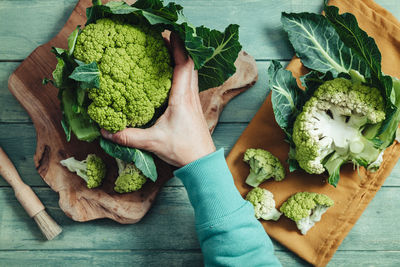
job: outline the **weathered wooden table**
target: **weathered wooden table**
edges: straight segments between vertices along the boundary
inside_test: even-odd
[[[58,197],[40,178],[33,164],[33,156],[36,145],[35,130],[27,114],[9,92],[7,86],[8,77],[20,63],[35,48],[51,39],[62,27],[76,4],[77,0],[0,0],[0,144],[9,155],[24,179],[40,197],[50,213],[64,228],[64,232],[54,241],[46,242],[35,224],[26,214],[14,197],[11,188],[0,178],[0,266],[93,266],[139,265],[148,266],[202,266],[202,256],[195,233],[193,211],[182,184],[175,178],[168,182],[159,195],[154,206],[142,221],[133,225],[121,225],[109,220],[101,220],[84,223],[74,222],[62,213],[58,206]],[[225,148],[227,154],[267,95],[266,82],[266,69],[271,59],[278,59],[286,64],[293,54],[279,23],[281,11],[294,12],[306,11],[317,12],[322,8],[322,0],[295,0],[291,1],[255,0],[176,0],[185,7],[185,14],[196,24],[203,24],[220,29],[230,23],[240,24],[240,38],[244,49],[256,58],[259,69],[259,81],[253,88],[233,100],[226,108],[213,136],[216,146]],[[400,266],[400,232],[399,228],[400,212],[400,165],[399,163],[338,250],[329,265],[334,266]],[[302,266],[307,264],[275,241],[276,254],[284,266]],[[400,19],[400,6],[398,0],[378,0],[376,1]]]

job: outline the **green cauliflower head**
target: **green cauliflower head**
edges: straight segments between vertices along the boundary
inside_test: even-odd
[[[127,193],[136,191],[142,188],[142,186],[146,183],[147,179],[137,167],[132,163],[128,163],[121,161],[123,160],[116,159],[119,171],[119,175],[116,180],[114,190],[119,193]]]
[[[327,170],[330,175],[335,181],[331,181],[334,185],[337,183],[340,167],[344,163],[350,161],[362,166],[368,167],[368,165],[377,160],[381,151],[375,147],[375,143],[365,136],[366,129],[371,125],[381,122],[385,119],[385,104],[382,96],[378,89],[369,87],[358,83],[353,83],[349,80],[342,78],[337,78],[326,82],[319,87],[308,101],[304,105],[302,111],[295,120],[293,130],[293,139],[296,151],[295,158],[298,162],[301,168],[312,174],[320,174]]]
[[[60,161],[61,165],[65,166],[68,170],[72,172],[76,172],[78,176],[85,180],[87,187],[91,189],[100,186],[106,174],[106,166],[102,159],[98,156],[94,154],[88,154],[85,160],[79,161],[72,157]]]
[[[263,149],[257,149],[251,148],[246,150],[243,160],[250,165],[250,171],[249,175],[246,180],[246,183],[251,186],[256,187],[264,181],[273,177],[277,181],[282,181],[285,177],[285,171],[281,163],[278,158],[273,155],[269,152]]]
[[[273,194],[269,191],[268,190],[257,187],[249,191],[249,192],[246,196],[246,200],[253,204],[255,212],[255,216],[257,219],[272,220],[276,221],[280,218],[281,214],[276,208],[275,206],[275,202],[273,198]]]
[[[114,133],[128,127],[139,127],[144,125],[152,119],[155,113],[155,109],[159,108],[167,99],[170,90],[173,71],[170,55],[159,30],[143,24],[134,25],[128,24],[114,18],[104,18],[86,26],[78,36],[74,52],[75,58],[86,63],[97,62],[100,72],[100,88],[93,88],[88,90],[88,97],[92,101],[88,108],[88,115],[102,128]]]
[[[295,222],[296,222],[297,227],[304,236],[309,229],[313,227],[316,222],[320,221],[322,214],[326,212],[328,208],[334,205],[334,201],[326,195],[317,193],[305,192],[300,192],[295,194],[288,198],[288,200],[284,202],[280,208],[280,211],[287,217]]]

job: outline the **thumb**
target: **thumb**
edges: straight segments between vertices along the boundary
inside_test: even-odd
[[[141,149],[152,151],[155,138],[153,133],[152,128],[145,129],[135,128],[127,128],[114,134],[110,133],[102,128],[101,133],[103,137],[112,141],[118,144],[125,146]]]

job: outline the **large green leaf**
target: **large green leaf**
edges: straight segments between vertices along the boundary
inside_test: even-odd
[[[296,54],[307,68],[315,70],[324,73],[330,71],[335,77],[340,73],[347,73],[352,69],[356,69],[364,76],[369,73],[364,62],[359,60],[358,56],[340,40],[340,38],[335,29],[324,16],[311,13],[282,13],[282,22],[284,30],[288,33],[289,39],[295,50]]]
[[[72,58],[68,53],[68,51],[60,48],[57,48],[53,47],[51,51],[51,52],[55,54],[56,57],[58,62],[55,69],[52,74],[53,78],[53,82],[55,86],[61,90],[65,88],[73,87],[76,85],[74,81],[69,78],[69,77],[77,65]]]
[[[77,106],[76,94],[73,89],[69,88],[62,90],[61,102],[63,114],[62,126],[67,136],[67,141],[70,137],[71,130],[76,136],[79,140],[90,142],[96,139],[100,136],[100,133],[98,125],[92,121],[86,112],[86,110],[82,109],[78,112],[73,108]]]
[[[291,138],[294,119],[300,110],[301,112],[302,102],[303,104],[304,93],[297,85],[296,79],[292,75],[290,71],[284,69],[280,63],[276,61],[272,61],[272,62],[268,69],[268,80],[269,86],[272,92],[271,99],[276,121],[278,124],[285,132],[290,142]]]
[[[142,171],[143,174],[154,182],[157,178],[157,173],[156,166],[154,162],[153,158],[150,153],[136,149],[136,151],[134,155],[134,159],[135,165],[138,169]]]
[[[360,28],[354,15],[349,13],[339,14],[339,9],[334,6],[325,6],[324,12],[325,10],[326,17],[336,30],[337,33],[345,45],[351,49],[368,67],[370,75],[365,77],[370,78],[370,83],[374,86],[380,89],[385,99],[386,105],[386,116],[385,121],[381,123],[381,127],[377,133],[380,134],[385,132],[392,122],[393,117],[397,110],[395,100],[391,98],[393,85],[391,77],[383,74],[381,70],[381,54],[373,38]],[[386,142],[386,139],[381,141]]]
[[[341,40],[345,45],[353,50],[368,66],[371,72],[377,77],[381,75],[381,54],[373,38],[369,37],[366,32],[359,28],[357,21],[354,15],[349,13],[345,13],[341,15],[338,14],[339,9],[334,6],[325,6],[324,10],[327,20],[332,24]]]
[[[77,40],[79,34],[81,30],[80,31],[80,26],[79,24],[73,32],[72,32],[68,38],[68,54],[71,55],[73,54]]]
[[[98,88],[100,87],[100,71],[96,62],[92,62],[92,63],[77,66],[69,77],[70,78],[80,82],[84,82],[87,88],[93,88],[95,87]]]
[[[105,152],[111,156],[119,159],[129,163],[130,162],[134,162],[134,157],[136,150],[135,148],[125,147],[127,146],[122,146],[111,141],[103,138],[100,138],[100,145]]]
[[[105,152],[111,156],[117,158],[126,162],[134,162],[135,166],[147,177],[153,181],[156,181],[158,176],[155,163],[153,158],[150,153],[134,148],[123,146],[106,139],[102,138],[100,140],[100,145]]]
[[[198,74],[200,91],[222,84],[226,80],[233,74],[235,73],[236,69],[234,63],[242,47],[239,42],[239,26],[235,24],[230,24],[223,33],[216,30],[211,30],[203,26],[196,28],[197,35],[203,38],[203,42],[205,46],[214,48],[212,55],[205,60],[203,66],[199,68]],[[190,55],[195,53],[189,50]]]
[[[380,145],[384,148],[391,145],[393,142],[396,136],[396,132],[398,131],[398,128],[400,120],[400,80],[394,77],[393,78],[393,87],[392,98],[394,99],[395,105],[397,108],[395,112],[392,117],[391,121],[388,124],[385,131],[384,131],[379,135],[379,139],[383,141],[382,145]]]

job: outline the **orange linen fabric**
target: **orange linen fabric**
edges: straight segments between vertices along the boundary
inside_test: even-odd
[[[302,191],[308,191],[322,193],[329,196],[335,201],[335,205],[324,214],[319,222],[304,236],[299,233],[294,222],[283,216],[278,222],[262,221],[263,226],[270,236],[312,264],[318,266],[325,266],[329,261],[341,243],[388,176],[400,157],[400,146],[397,142],[385,151],[384,160],[379,170],[374,173],[368,173],[364,168],[360,168],[359,174],[350,163],[342,167],[340,180],[337,189],[327,183],[327,177],[323,175],[310,175],[301,170],[291,173],[287,172],[287,178],[281,182],[268,181],[261,185],[273,193],[278,207],[292,194]],[[275,121],[270,96],[269,96],[238,140],[227,158],[227,162],[235,180],[235,184],[243,197],[251,188],[244,183],[250,169],[242,160],[244,151],[248,148],[265,148],[285,162],[287,158],[289,148],[284,139],[284,134]],[[356,16],[361,28],[374,38],[382,54],[382,68],[384,73],[400,78],[400,24],[394,16],[371,0],[331,0],[330,4],[338,6],[341,13],[350,12]],[[287,67],[296,77],[305,74],[307,70],[302,66],[299,59],[294,58]]]

